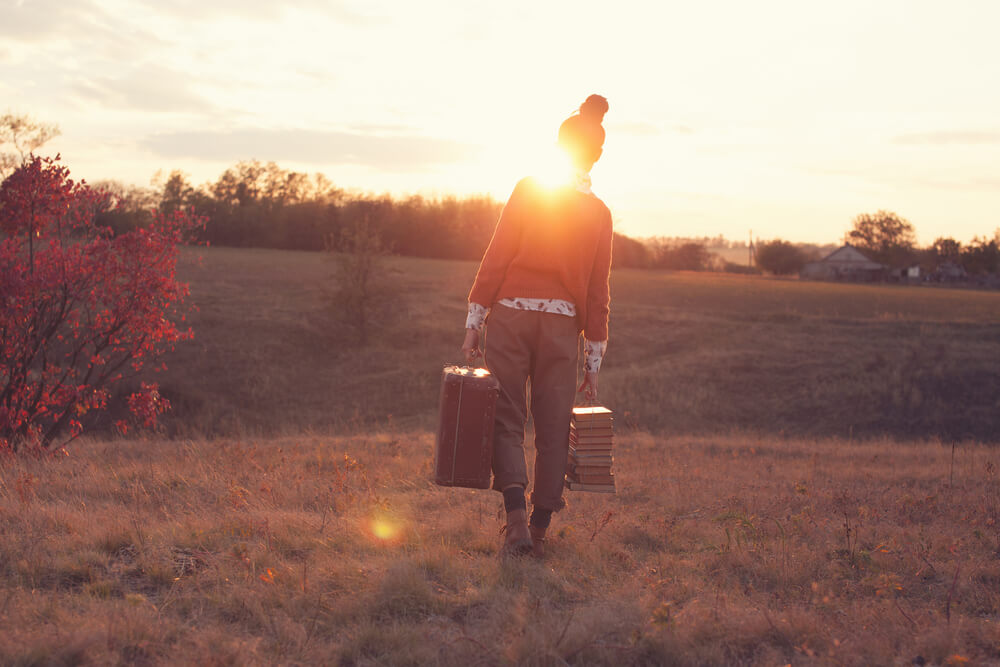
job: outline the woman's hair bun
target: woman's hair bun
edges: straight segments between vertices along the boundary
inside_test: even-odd
[[[597,124],[602,123],[604,116],[610,108],[607,99],[600,95],[592,94],[579,106],[579,112],[581,116]]]
[[[605,139],[605,131],[602,125],[603,118],[609,107],[607,100],[603,97],[595,94],[589,96],[579,108],[579,113],[574,113],[561,124],[558,135],[559,144],[572,153],[581,155],[592,164],[600,155]]]

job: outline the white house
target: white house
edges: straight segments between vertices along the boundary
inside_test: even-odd
[[[806,279],[823,280],[876,281],[884,277],[888,267],[875,261],[871,260],[851,244],[846,244],[819,261],[807,263],[800,272],[800,277]]]

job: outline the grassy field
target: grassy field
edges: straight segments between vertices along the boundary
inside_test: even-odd
[[[724,434],[729,432],[842,437],[902,437],[995,440],[1000,430],[1000,293],[922,288],[815,283],[718,274],[621,271],[613,273],[611,342],[601,377],[602,399],[636,429],[667,434]],[[459,360],[467,293],[476,269],[475,263],[391,258],[384,267],[390,295],[383,300],[395,313],[364,348],[351,344],[351,333],[332,304],[334,257],[325,254],[264,250],[211,249],[185,255],[180,274],[192,284],[192,301],[201,309],[189,318],[197,337],[173,354],[161,385],[175,408],[167,423],[169,434],[193,437],[229,435],[279,435],[395,424],[420,430],[434,427],[441,366]]]
[[[1000,664],[1000,295],[985,292],[822,284],[720,275],[618,271],[613,276],[612,342],[601,377],[602,399],[619,413],[615,465],[618,495],[568,493],[569,506],[554,517],[546,560],[499,560],[501,502],[494,492],[438,488],[429,482],[441,365],[457,360],[472,263],[392,258],[386,266],[394,312],[367,346],[359,347],[332,303],[333,257],[310,253],[213,249],[185,255],[181,273],[192,285],[194,341],[177,349],[160,381],[175,407],[162,432],[138,439],[90,436],[54,459],[4,458],[0,468],[0,664],[399,665],[783,665]]]
[[[673,665],[796,664],[994,664],[1000,661],[1000,455],[990,447],[870,441],[625,436],[618,438],[618,496],[569,492],[569,507],[554,517],[547,561],[499,561],[498,494],[430,485],[432,438],[426,433],[386,432],[364,436],[259,440],[83,442],[60,461],[7,460],[0,469],[0,663],[17,665],[138,664],[550,665],[555,664]]]

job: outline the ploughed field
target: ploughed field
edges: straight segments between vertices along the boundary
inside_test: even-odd
[[[390,258],[383,267],[386,284],[370,314],[380,325],[363,347],[333,303],[334,257],[320,254],[212,248],[185,254],[181,269],[199,309],[188,317],[197,337],[174,352],[160,382],[175,407],[161,433],[136,438],[90,436],[55,459],[9,458],[0,462],[0,664],[613,664],[617,665],[848,664],[990,664],[1000,662],[1000,451],[996,447],[1000,295],[985,292],[821,284],[705,274],[614,272],[612,340],[601,379],[602,400],[616,411],[615,464],[617,495],[568,492],[569,506],[553,518],[546,561],[498,559],[501,502],[496,492],[438,488],[429,482],[441,365],[457,360],[473,263]]]

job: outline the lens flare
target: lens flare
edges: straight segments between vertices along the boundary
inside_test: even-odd
[[[396,523],[384,517],[375,517],[370,522],[370,529],[373,536],[377,539],[386,542],[394,540],[400,533],[400,526]]]

